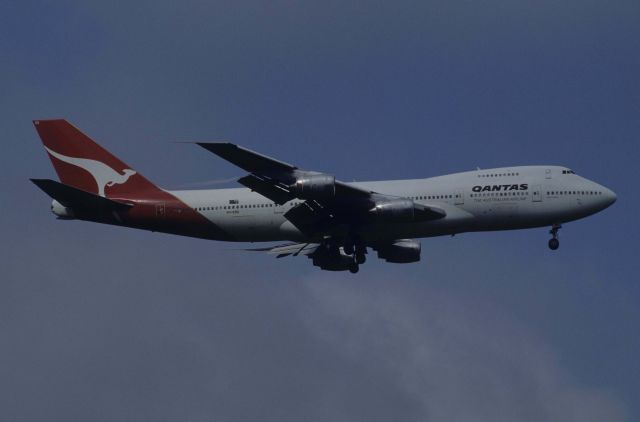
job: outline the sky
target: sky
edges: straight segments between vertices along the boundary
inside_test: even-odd
[[[15,421],[120,420],[191,421],[297,420],[510,421],[630,421],[640,419],[640,286],[638,171],[640,126],[640,3],[634,0],[500,1],[213,1],[134,1],[125,3],[62,0],[13,2],[0,0],[0,165],[3,184],[0,255],[0,406],[4,419]],[[370,259],[358,274],[321,272],[303,258],[280,259],[236,250],[247,245],[206,241],[74,221],[57,221],[49,210],[50,200],[27,179],[56,177],[30,120],[64,117],[159,186],[173,188],[243,176],[238,169],[202,149],[173,141],[226,139],[305,168],[331,173],[346,181],[427,177],[471,169],[530,164],[562,164],[618,193],[618,201],[603,213],[563,226],[559,251],[549,252],[547,228],[422,239],[422,262],[398,266]]]

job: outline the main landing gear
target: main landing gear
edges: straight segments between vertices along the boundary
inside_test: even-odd
[[[348,270],[353,274],[357,273],[359,270],[359,265],[355,262],[354,262],[350,264]]]
[[[366,246],[356,245],[354,249],[351,249],[351,254],[348,254],[353,256],[353,262],[349,266],[349,272],[356,274],[359,270],[359,265],[366,263]]]
[[[549,232],[552,236],[548,243],[548,247],[552,250],[557,250],[559,247],[558,232],[561,227],[562,226],[558,224],[554,224]]]

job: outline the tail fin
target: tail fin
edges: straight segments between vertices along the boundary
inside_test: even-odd
[[[62,183],[104,197],[134,197],[142,192],[158,189],[155,185],[92,140],[64,119],[57,120],[34,120],[34,125],[48,153],[54,167]]]

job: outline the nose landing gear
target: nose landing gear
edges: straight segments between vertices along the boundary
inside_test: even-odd
[[[552,250],[557,250],[559,247],[558,232],[559,230],[562,226],[558,224],[554,224],[551,229],[549,233],[552,235],[552,239],[550,239],[548,243],[548,247]]]

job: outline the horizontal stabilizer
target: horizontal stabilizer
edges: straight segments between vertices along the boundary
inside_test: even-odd
[[[102,211],[123,211],[132,207],[132,204],[127,203],[110,199],[78,189],[50,179],[30,179],[33,183],[50,196],[64,206],[75,209]]]

